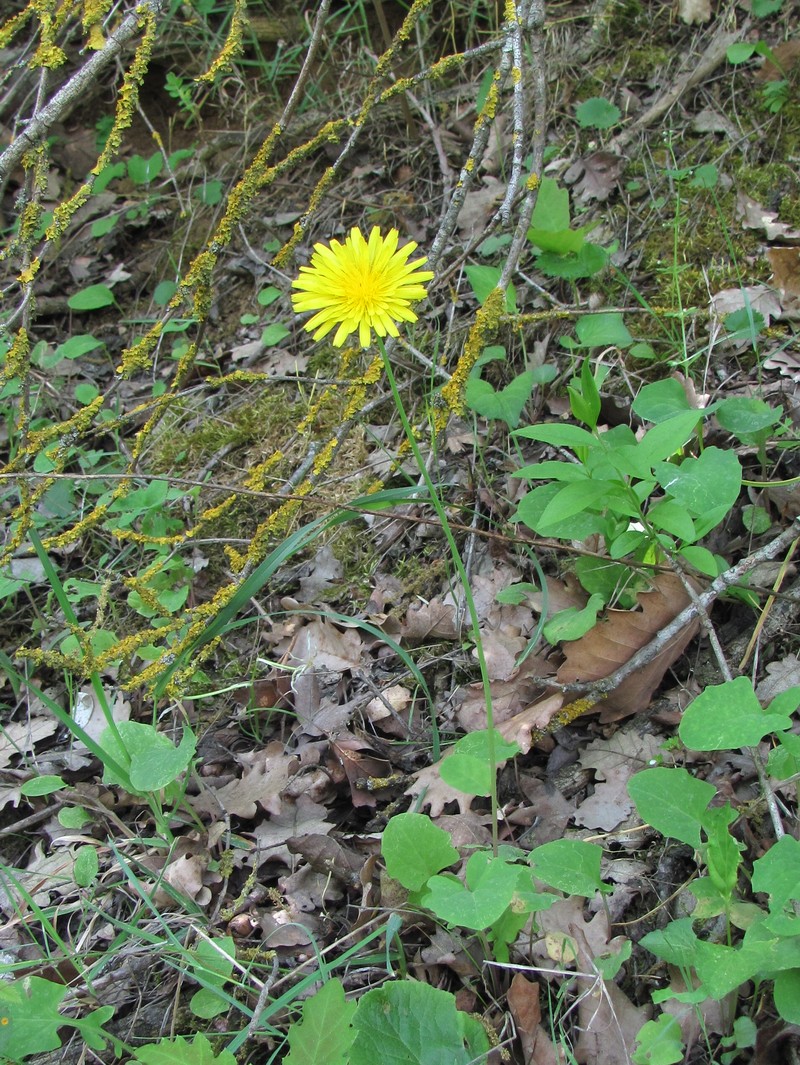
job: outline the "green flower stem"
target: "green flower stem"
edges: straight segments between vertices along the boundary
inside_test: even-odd
[[[397,385],[389,357],[382,339],[378,337],[377,342],[392,395],[402,426],[417,465],[430,494],[431,501],[442,528],[455,567],[462,584],[480,669],[486,708],[487,734],[487,749],[491,767],[490,778],[492,782],[490,794],[493,854],[498,854],[498,812],[496,776],[495,738],[492,699],[489,674],[479,629],[479,618],[464,564],[447,517],[445,507],[429,473],[404,407]]]

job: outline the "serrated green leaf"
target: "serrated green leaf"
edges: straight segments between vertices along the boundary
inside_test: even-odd
[[[144,1065],[236,1065],[236,1057],[228,1050],[221,1050],[219,1054],[215,1055],[211,1044],[204,1034],[195,1034],[192,1044],[180,1035],[174,1040],[163,1039],[158,1044],[151,1044],[137,1048],[135,1061]]]
[[[29,1056],[56,1049],[63,1044],[57,1030],[66,1023],[58,1009],[68,990],[66,986],[35,976],[30,976],[10,981],[0,981],[0,1057],[13,1062],[21,1062]]]
[[[475,1019],[456,1009],[454,996],[429,984],[411,980],[388,983],[363,995],[359,1002],[353,1021],[358,1033],[351,1049],[349,1065],[471,1065],[482,1061],[489,1050],[489,1042],[484,1029]]]
[[[347,1065],[348,1052],[356,1036],[356,1031],[352,1026],[352,1019],[357,1007],[355,1002],[347,1002],[341,982],[335,978],[327,981],[315,995],[304,1003],[301,1020],[292,1025],[288,1031],[289,1053],[283,1059],[283,1065]]]
[[[458,861],[460,857],[459,852],[451,844],[449,835],[435,824],[426,815],[415,813],[402,813],[391,818],[383,832],[381,843],[381,852],[386,864],[387,873],[409,890],[418,891],[426,884],[430,877]]]

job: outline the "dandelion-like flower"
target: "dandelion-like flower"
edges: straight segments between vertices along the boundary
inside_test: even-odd
[[[309,266],[301,268],[300,275],[291,285],[299,291],[292,294],[293,308],[298,313],[313,311],[318,312],[303,325],[318,341],[337,326],[333,342],[339,348],[351,334],[357,331],[362,348],[369,346],[373,329],[379,337],[399,335],[396,322],[415,322],[417,318],[410,305],[426,295],[425,282],[433,278],[433,272],[419,269],[427,262],[425,257],[407,261],[418,245],[412,241],[398,249],[399,232],[392,228],[384,238],[376,225],[372,230],[367,241],[357,228],[353,228],[343,244],[333,238],[329,246],[317,243]]]

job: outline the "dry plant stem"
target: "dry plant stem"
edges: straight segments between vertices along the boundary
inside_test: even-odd
[[[326,19],[330,8],[331,0],[321,0],[315,19],[311,37],[301,69],[297,77],[279,122],[279,127],[284,128],[289,121],[301,99],[310,75],[312,66],[322,38]]]
[[[262,1014],[267,1004],[269,996],[278,974],[279,968],[279,963],[277,953],[273,958],[271,975],[264,983],[262,987],[255,1007],[251,1018],[247,1026],[245,1036],[249,1039],[257,1029]]]
[[[378,337],[378,345],[396,409],[419,470],[430,495],[431,503],[439,519],[452,559],[460,580],[470,618],[472,632],[481,673],[486,709],[487,731],[487,757],[492,767],[496,767],[494,720],[490,679],[479,629],[480,621],[470,587],[467,572],[448,520],[445,508],[426,466],[405,410],[395,379],[390,359],[383,341]],[[498,829],[498,805],[495,773],[494,781],[490,795],[492,843],[493,854],[497,855],[499,842]]]
[[[144,0],[134,10],[124,18],[117,29],[109,36],[103,49],[94,53],[87,61],[56,94],[46,106],[36,112],[24,128],[0,156],[0,184],[11,173],[20,162],[24,154],[44,139],[54,123],[65,117],[73,107],[84,102],[89,89],[99,78],[105,69],[120,56],[124,48],[140,29],[141,12],[148,9],[156,19],[167,7],[167,0]]]
[[[743,656],[737,668],[740,672],[744,669],[761,635],[770,612],[775,604],[777,595],[784,581],[790,563],[797,549],[800,537],[793,542],[782,564],[773,586],[772,593],[768,598],[758,620]]]
[[[476,123],[474,138],[467,159],[461,169],[458,182],[428,254],[428,264],[435,271],[453,232],[467,193],[473,181],[479,163],[485,153],[491,129],[491,123],[486,115],[480,114]],[[531,2],[517,4],[516,18],[506,23],[501,57],[496,73],[501,81],[507,76],[513,65],[514,51],[513,41],[521,26],[534,29],[533,47],[535,55],[540,54],[541,44],[539,32],[544,22],[544,10],[541,0],[531,0]]]
[[[546,119],[546,83],[544,65],[544,44],[542,34],[544,23],[544,4],[537,0],[530,5],[528,16],[531,33],[530,43],[533,56],[533,62],[531,74],[533,99],[533,133],[531,146],[532,156],[531,174],[537,179],[528,189],[522,204],[515,232],[508,252],[499,283],[500,288],[507,289],[519,263],[523,251],[527,245],[527,233],[538,194],[538,176],[542,172]]]

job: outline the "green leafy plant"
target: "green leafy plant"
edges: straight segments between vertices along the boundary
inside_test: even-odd
[[[547,276],[572,281],[597,275],[604,269],[613,249],[605,249],[585,239],[595,224],[575,229],[571,228],[569,204],[569,193],[546,175],[542,179],[527,236],[530,243],[537,249],[534,260],[537,268]]]
[[[652,995],[656,1004],[671,998],[696,1004],[706,998],[720,1000],[751,979],[758,985],[772,982],[776,1010],[787,1021],[797,1024],[800,978],[800,930],[796,910],[800,895],[800,842],[784,835],[746,870],[742,863],[743,846],[731,832],[740,815],[728,805],[710,806],[716,790],[711,784],[695,779],[684,768],[648,768],[632,778],[627,789],[640,815],[665,836],[691,845],[705,873],[688,886],[697,901],[693,916],[672,921],[665,929],[646,934],[641,943],[650,951],[687,974],[687,991],[677,993],[668,988]],[[742,677],[708,688],[688,706],[678,730],[684,745],[698,751],[725,750],[758,743],[768,735],[777,743],[767,767],[770,774],[780,779],[787,770],[797,771],[798,738],[791,732],[792,714],[800,703],[800,688],[793,688],[775,697],[763,710],[748,678]],[[724,917],[726,932],[724,942],[710,941],[694,931],[695,922]],[[659,1020],[660,1029],[643,1030],[641,1052],[657,1034],[666,1032],[667,1022]],[[749,898],[748,883],[753,894],[767,897],[766,905]],[[729,1039],[729,1045],[748,1037],[742,1028],[737,1036]],[[681,1058],[671,1057],[658,1060],[677,1061]],[[636,1060],[657,1060],[642,1056]]]
[[[569,389],[574,414],[590,428],[556,423],[537,425],[516,430],[515,435],[563,449],[574,455],[574,462],[546,461],[523,467],[516,475],[532,481],[547,482],[527,493],[519,502],[515,518],[542,536],[571,540],[598,534],[604,538],[609,559],[582,559],[575,568],[578,578],[589,593],[602,596],[603,603],[620,597],[620,605],[632,605],[631,595],[642,586],[634,564],[651,564],[667,557],[679,557],[705,575],[716,576],[721,564],[699,541],[725,519],[738,498],[743,474],[734,452],[709,446],[696,456],[684,454],[684,447],[693,439],[706,412],[690,408],[684,394],[682,405],[674,394],[673,381],[666,390],[663,382],[642,388],[633,410],[654,423],[639,439],[626,425],[601,433],[594,431],[599,410],[599,390],[587,359]]]
[[[604,130],[610,128],[619,122],[621,115],[620,109],[615,105],[603,97],[593,97],[579,104],[576,110],[576,118],[581,128]]]

